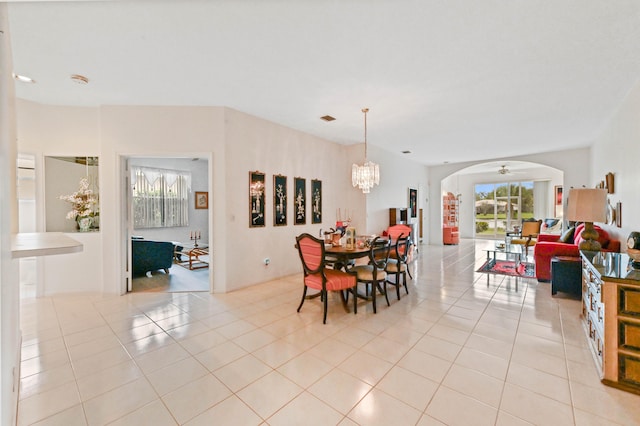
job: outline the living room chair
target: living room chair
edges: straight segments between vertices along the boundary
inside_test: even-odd
[[[408,295],[407,279],[406,277],[408,270],[407,262],[410,243],[409,237],[401,235],[396,241],[393,252],[393,257],[390,257],[388,261],[385,269],[388,275],[392,275],[395,277],[394,281],[386,280],[384,285],[392,285],[396,287],[396,292],[398,300],[400,300],[400,286],[403,285]],[[402,283],[399,279],[402,278]]]
[[[357,306],[356,287],[357,283],[355,274],[348,273],[327,267],[325,260],[325,250],[324,241],[306,233],[296,237],[296,244],[303,268],[304,276],[303,281],[304,285],[302,298],[296,312],[300,311],[306,299],[320,296],[323,303],[323,324],[326,324],[327,310],[328,292],[339,292],[341,297],[344,308],[348,313],[347,300],[343,291],[353,292],[354,296],[354,314],[357,313]],[[307,296],[307,288],[311,288],[320,292],[313,295]]]
[[[537,243],[537,239],[540,233],[542,222],[542,220],[533,221],[529,220],[523,220],[521,229],[521,233],[519,238],[512,238],[510,244],[519,244],[524,246],[525,256],[528,256],[528,248],[535,245]]]
[[[357,282],[365,284],[365,298],[369,298],[369,292],[371,292],[371,298],[374,313],[377,313],[376,298],[377,292],[384,294],[388,307],[390,305],[386,291],[386,285],[383,289],[382,284],[386,282],[387,275],[385,270],[388,262],[391,249],[391,239],[376,237],[371,243],[369,254],[369,261],[367,265],[356,265],[348,271],[354,273],[357,278]]]

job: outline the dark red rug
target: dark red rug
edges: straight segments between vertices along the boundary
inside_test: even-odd
[[[491,273],[512,276],[531,277],[535,277],[535,268],[533,263],[521,262],[516,270],[514,261],[495,260],[491,259],[486,262],[476,271],[478,272]]]

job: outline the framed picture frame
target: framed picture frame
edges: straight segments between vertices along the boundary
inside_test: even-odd
[[[265,227],[265,203],[266,199],[265,194],[265,174],[258,171],[249,172],[249,204],[250,220],[249,227]]]
[[[295,192],[294,205],[295,225],[302,225],[306,224],[306,178],[296,177],[294,179],[294,188]]]
[[[195,201],[195,209],[208,209],[208,192],[203,192],[197,191],[196,190],[194,199]]]
[[[554,187],[554,217],[557,218],[563,216],[563,188],[561,185],[557,185],[555,186]]]
[[[417,189],[415,189],[409,188],[409,207],[410,217],[412,218],[416,218],[417,216]]]
[[[619,228],[623,227],[622,226],[622,204],[619,200],[616,204],[616,226]]]
[[[322,181],[313,179],[311,182],[311,191],[312,213],[312,224],[317,224],[322,223]]]
[[[274,195],[274,226],[287,226],[287,177],[282,175],[274,175],[273,179]]]

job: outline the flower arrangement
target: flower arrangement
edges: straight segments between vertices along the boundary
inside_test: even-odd
[[[78,190],[72,194],[59,196],[59,199],[68,202],[72,204],[72,209],[67,213],[66,218],[70,220],[76,219],[79,217],[87,217],[95,215],[94,207],[97,202],[97,200],[93,192],[93,190],[89,189],[89,183],[87,178],[82,178],[80,181],[80,185]]]

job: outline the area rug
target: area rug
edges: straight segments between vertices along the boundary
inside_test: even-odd
[[[496,260],[490,259],[483,264],[477,271],[478,272],[491,273],[512,276],[517,276],[531,278],[535,277],[535,267],[533,263],[521,262],[516,270],[514,261]]]

